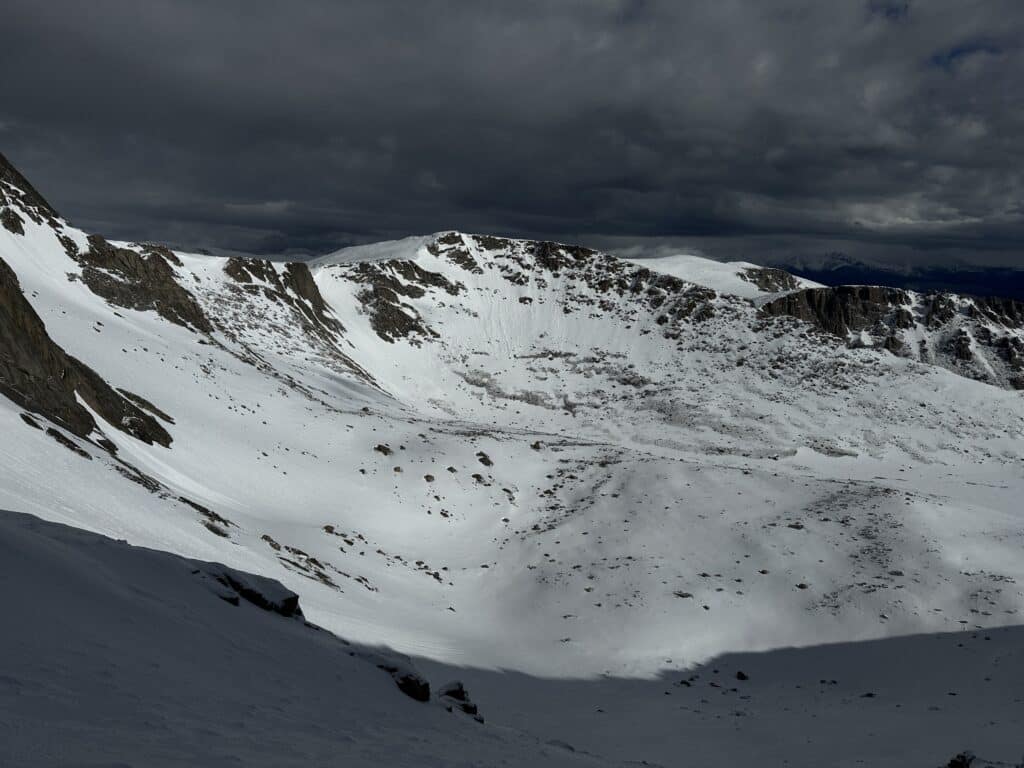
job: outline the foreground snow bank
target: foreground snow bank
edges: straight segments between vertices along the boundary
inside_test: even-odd
[[[20,514],[0,511],[0,583],[4,584],[6,621],[0,636],[0,766],[106,765],[301,766],[328,764],[408,766],[467,764],[595,764],[587,757],[449,712],[445,702],[420,703],[402,693],[377,666],[415,675],[406,659],[357,648],[303,621],[295,595],[274,582],[227,568],[141,548]]]

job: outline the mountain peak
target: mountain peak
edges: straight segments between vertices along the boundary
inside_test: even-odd
[[[59,218],[59,214],[48,202],[2,153],[0,153],[0,206],[14,202],[20,202],[22,208],[30,207],[36,209],[39,214],[47,218]]]

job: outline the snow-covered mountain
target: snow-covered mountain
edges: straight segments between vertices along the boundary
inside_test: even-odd
[[[1024,304],[872,287],[824,287],[777,270],[684,257],[633,263],[579,247],[451,232],[343,250],[306,264],[212,257],[90,236],[65,222],[12,167],[0,163],[0,507],[277,580],[300,595],[307,619],[355,644],[382,645],[411,656],[421,669],[464,678],[490,719],[616,759],[687,765],[686,755],[751,760],[770,754],[793,765],[902,764],[915,749],[927,766],[966,746],[1012,756],[1024,711],[1018,687],[982,681],[996,666],[1019,681],[1024,668],[1012,642],[1024,608],[1024,515],[1019,507],[1024,451]],[[753,696],[712,677],[723,654],[745,654],[765,685]],[[946,678],[894,660],[905,653],[958,669],[958,696],[945,696]],[[828,663],[859,671],[857,682],[820,671],[824,643],[852,643]],[[870,743],[849,733],[841,762],[826,745],[840,743],[852,717],[880,734]],[[888,685],[882,706],[860,697]]]

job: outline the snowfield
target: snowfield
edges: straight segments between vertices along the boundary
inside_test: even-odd
[[[560,760],[592,758],[543,745],[553,739],[613,762],[646,760],[658,764],[941,765],[963,748],[1009,761],[1024,752],[1024,672],[1019,627],[1024,606],[1023,402],[1016,385],[1024,322],[1015,306],[914,294],[837,296],[777,270],[684,257],[631,263],[580,248],[450,232],[340,251],[306,266],[156,251],[149,245],[98,242],[21,196],[7,180],[0,185],[22,231],[0,228],[0,257],[17,277],[8,322],[28,323],[23,296],[55,345],[106,381],[110,395],[73,394],[92,431],[70,429],[50,404],[66,376],[53,353],[8,340],[23,370],[52,364],[0,403],[0,507],[145,547],[270,577],[299,594],[306,618],[351,643],[405,653],[432,678],[463,678],[488,721],[485,725],[416,704],[394,691],[344,715],[367,730],[336,739],[336,753],[385,764],[428,764],[380,745],[423,737],[430,749],[457,727],[464,753],[429,752],[437,764],[520,764]],[[292,674],[248,682],[243,696],[204,680],[195,700],[238,697],[230,712],[257,707],[227,742],[221,721],[194,746],[218,744],[242,762],[292,746],[242,738],[287,716],[314,762],[326,754],[335,728],[314,712],[342,676],[389,692],[387,675],[354,667],[318,681],[312,657]],[[65,613],[61,586],[79,578],[54,554],[3,560],[0,575],[48,618],[11,639],[25,664],[48,632],[74,637],[87,622]],[[214,600],[203,607],[200,658],[222,658],[226,642],[257,656],[332,643],[244,607],[228,611]],[[31,734],[60,696],[31,702],[22,692],[77,664],[71,650],[55,651],[47,671],[5,671],[0,695],[18,733]],[[118,652],[125,615],[158,611],[156,604],[128,594],[119,612],[88,624],[106,639],[86,655],[90,665]],[[103,544],[113,569],[89,599],[102,604],[156,554]],[[13,516],[3,533],[18,540],[72,540],[75,552],[94,539]],[[178,616],[137,620],[146,642],[185,635]],[[92,743],[99,721],[61,711],[78,744]],[[135,743],[142,764],[173,764],[156,738]],[[168,575],[153,574],[150,591],[187,589]],[[176,720],[161,726],[168,738],[201,726]],[[145,663],[172,653],[164,639]],[[125,687],[142,667],[115,674]],[[100,750],[94,761],[132,760]]]
[[[545,744],[508,728],[487,726],[437,700],[425,704],[403,694],[377,665],[404,663],[346,643],[294,616],[287,618],[256,606],[215,580],[224,568],[128,545],[19,514],[0,512],[0,544],[10,611],[24,620],[0,639],[0,764],[17,767],[70,765],[221,766],[446,766],[460,764],[500,764],[510,755],[536,766],[607,764],[555,744]]]
[[[753,299],[765,299],[774,292],[783,292],[787,289],[821,287],[819,283],[774,269],[768,269],[749,262],[720,262],[689,254],[679,254],[674,256],[640,259],[625,259],[630,263],[707,287],[721,293]]]

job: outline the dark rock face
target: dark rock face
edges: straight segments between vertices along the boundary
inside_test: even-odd
[[[798,280],[791,274],[781,269],[768,267],[755,269],[751,268],[742,270],[737,274],[744,280],[757,286],[760,291],[770,293],[798,290],[799,286]]]
[[[416,675],[410,674],[406,674],[396,678],[396,683],[399,689],[408,696],[416,701],[425,702],[430,700],[430,692],[429,683]]]
[[[425,296],[428,290],[440,289],[451,295],[456,295],[465,288],[462,284],[449,282],[443,275],[429,271],[410,261],[391,260],[383,263],[360,263],[353,266],[352,279],[367,286],[356,296],[370,317],[370,324],[379,337],[391,343],[399,339],[408,339],[411,344],[420,344],[420,339],[434,338],[438,335],[425,324],[417,311],[410,305],[402,301],[402,297],[415,299]]]
[[[768,302],[761,308],[764,314],[775,317],[787,315],[809,322],[827,332],[845,338],[848,333],[870,329],[882,323],[890,327],[907,328],[913,326],[913,319],[908,310],[911,301],[909,296],[904,290],[875,286],[839,286],[837,287],[813,288],[791,293]]]
[[[956,754],[947,764],[946,768],[969,768],[975,763],[975,757],[973,753],[967,752]]]
[[[330,315],[330,309],[319,290],[315,282],[307,264],[300,262],[293,262],[285,265],[285,273],[282,281],[285,287],[309,304],[309,311],[303,303],[298,304],[301,311],[308,316],[312,311],[311,321],[328,330],[337,333],[343,332],[343,328],[339,321]]]
[[[0,225],[12,233],[18,235],[24,235],[24,224],[23,220],[13,209],[4,207],[0,212]]]
[[[98,234],[88,237],[89,250],[83,253],[76,250],[74,257],[82,266],[82,280],[92,291],[112,304],[134,310],[155,311],[170,322],[206,333],[214,330],[194,297],[176,281],[174,273],[162,248],[149,246],[147,255],[143,256],[133,250],[114,247]]]
[[[50,338],[42,321],[22,293],[17,277],[5,261],[0,258],[0,393],[23,408],[46,418],[79,437],[86,438],[98,428],[91,414],[75,398],[76,393],[96,412],[116,428],[148,444],[156,443],[169,448],[172,438],[156,419],[116,392],[93,370],[69,355]]]
[[[276,613],[287,618],[303,616],[299,603],[299,598],[297,594],[286,589],[277,582],[224,568],[216,576],[217,580],[237,593],[239,597],[262,609]]]
[[[440,236],[436,242],[429,245],[428,250],[435,255],[439,255],[441,246],[445,247],[445,256],[448,261],[471,273],[478,274],[483,274],[483,270],[467,249],[462,234],[451,232]],[[489,247],[481,242],[482,238],[477,237],[477,241],[485,248]],[[491,249],[496,250],[501,248],[501,244],[495,244]],[[500,243],[500,238],[485,238],[496,242]]]
[[[471,699],[463,684],[457,680],[443,685],[438,692],[439,700],[451,711],[456,709],[475,718],[479,722],[485,722],[479,714],[479,708]]]
[[[1024,389],[1024,303],[1010,299],[966,297],[943,293],[911,294],[901,289],[871,286],[841,286],[803,290],[780,297],[763,305],[762,312],[771,317],[790,316],[809,323],[821,330],[847,341],[850,346],[859,346],[862,339],[850,335],[866,333],[870,340],[865,342],[901,356],[916,356],[924,363],[941,365],[964,377],[1013,389]],[[903,333],[911,328],[926,336],[913,342],[914,336]]]
[[[245,284],[252,284],[255,279],[274,285],[280,285],[279,278],[271,263],[266,260],[231,257],[226,263],[224,269],[225,273],[237,282]]]
[[[391,675],[397,686],[404,694],[419,702],[428,702],[430,698],[430,683],[417,673],[407,668],[401,668],[388,664],[377,664],[378,668],[387,672]]]
[[[979,316],[999,324],[1016,327],[1024,327],[1024,302],[996,297],[975,297],[973,301],[972,312]]]
[[[58,430],[52,427],[46,429],[45,433],[57,442],[74,453],[88,460],[92,460],[92,456],[85,450]]]
[[[149,401],[141,396],[124,389],[118,387],[117,391],[123,396],[139,407],[155,416],[166,423],[173,425],[175,421],[174,419]]]
[[[27,215],[39,224],[46,220],[53,222],[60,216],[53,207],[43,198],[20,172],[11,165],[4,155],[0,152],[0,207],[17,205]],[[10,228],[5,220],[3,226]]]
[[[343,326],[332,314],[330,309],[319,290],[306,263],[295,262],[284,265],[284,275],[279,275],[271,262],[266,260],[232,257],[225,263],[224,272],[237,283],[241,289],[253,293],[261,293],[270,300],[288,305],[298,312],[304,329],[329,340],[344,332]]]

